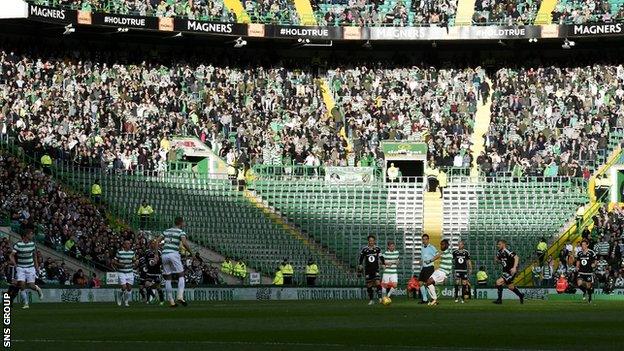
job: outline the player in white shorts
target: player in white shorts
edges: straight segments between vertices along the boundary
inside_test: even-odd
[[[187,306],[187,302],[184,299],[184,289],[185,285],[184,268],[181,260],[180,251],[180,244],[192,255],[190,246],[186,238],[186,234],[182,229],[185,225],[184,221],[182,217],[177,217],[175,220],[175,226],[164,231],[157,239],[159,241],[164,239],[164,244],[162,252],[162,260],[163,278],[165,281],[165,287],[171,307],[177,307],[178,303]],[[174,302],[172,280],[177,277],[178,285],[177,297]]]
[[[440,247],[441,251],[434,257],[432,261],[440,259],[440,264],[438,269],[434,271],[432,275],[429,278],[426,283],[427,288],[432,299],[429,303],[429,305],[438,305],[437,294],[435,288],[435,284],[442,284],[450,273],[452,268],[452,259],[453,261],[452,251],[448,240],[445,239],[441,241]]]
[[[124,303],[124,306],[129,307],[129,303],[131,296],[131,292],[134,281],[134,268],[136,264],[136,258],[135,253],[131,248],[131,242],[128,240],[124,240],[121,248],[117,253],[115,258],[113,261],[113,265],[117,268],[119,283],[121,287],[120,295],[117,302],[120,307]]]
[[[23,308],[28,310],[29,306],[28,295],[26,291],[26,287],[37,292],[41,300],[42,296],[42,291],[35,283],[36,277],[39,270],[39,263],[36,254],[36,248],[35,244],[32,240],[34,227],[26,225],[21,236],[21,240],[15,243],[9,257],[10,262],[15,268],[16,281],[23,301]]]
[[[385,296],[390,297],[396,289],[398,285],[398,274],[397,270],[399,262],[399,253],[396,249],[396,246],[394,242],[390,240],[387,244],[387,251],[382,254],[385,263],[381,286],[385,289],[384,294]]]

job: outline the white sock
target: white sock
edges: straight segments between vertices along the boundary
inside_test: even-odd
[[[22,298],[24,306],[25,305],[29,305],[28,296],[27,292],[25,289],[20,291],[20,294]]]
[[[178,280],[178,284],[177,299],[180,300],[184,300],[184,294],[185,282],[185,278],[183,277],[179,277]]]
[[[393,286],[388,292],[387,295],[388,297],[392,297],[390,296],[394,293],[395,289]]]
[[[124,298],[125,302],[128,303],[130,301],[131,293],[130,291],[125,291],[124,294],[125,295]]]
[[[172,284],[171,280],[165,280],[165,290],[167,297],[171,303],[174,299],[173,292]]]
[[[420,286],[420,289],[423,301],[427,302],[428,301],[427,290],[427,289],[424,283]]]
[[[435,289],[435,285],[431,284],[433,285],[428,285],[427,288],[431,297],[432,300],[437,300],[437,294]]]

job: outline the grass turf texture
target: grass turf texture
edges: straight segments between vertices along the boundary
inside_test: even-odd
[[[577,301],[528,301],[522,306],[515,300],[507,300],[502,306],[494,305],[489,301],[471,301],[463,305],[455,303],[451,300],[442,300],[439,306],[432,307],[397,298],[391,306],[367,306],[365,301],[289,301],[197,303],[175,309],[153,305],[135,304],[126,309],[110,303],[58,304],[33,304],[29,310],[21,310],[18,304],[12,309],[12,349],[21,350],[225,350],[229,351],[244,350],[315,350],[438,350],[447,349],[470,350],[485,349],[496,350],[622,350],[624,331],[621,324],[624,316],[624,303],[615,301],[598,301],[591,305]]]

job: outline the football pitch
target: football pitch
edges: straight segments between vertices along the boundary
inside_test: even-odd
[[[591,305],[575,301],[553,301],[531,300],[522,305],[516,300],[507,300],[502,306],[494,305],[489,301],[470,301],[462,306],[451,300],[442,300],[439,306],[432,307],[397,298],[391,306],[367,306],[365,301],[331,301],[199,302],[175,309],[156,305],[133,304],[128,309],[109,303],[57,304],[33,304],[29,310],[23,310],[16,304],[11,313],[11,348],[17,350],[218,350],[222,351],[251,350],[440,350],[621,350],[624,343],[624,303],[615,301],[597,301]]]

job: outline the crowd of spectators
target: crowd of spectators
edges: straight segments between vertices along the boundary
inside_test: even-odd
[[[532,175],[549,177],[562,176],[582,177],[598,158],[599,151],[607,148],[610,129],[624,127],[624,111],[622,104],[624,97],[624,67],[620,65],[595,65],[581,67],[566,67],[544,66],[524,68],[505,68],[497,71],[494,81],[491,110],[491,124],[485,138],[486,150],[477,160],[484,174],[494,176],[499,172],[510,173],[514,176]]]
[[[312,7],[316,10],[318,22],[322,25],[355,26],[395,26],[399,27],[423,25],[434,25],[445,26],[449,24],[450,19],[454,18],[457,7],[457,0],[430,0],[420,1],[386,0],[372,1],[358,0],[328,0],[324,1],[311,1]]]
[[[506,172],[518,177],[526,175],[584,177],[603,150],[607,148],[610,129],[624,127],[624,66],[599,64],[580,67],[539,66],[526,68],[501,68],[493,76],[491,88],[483,68],[436,68],[423,65],[395,65],[391,63],[327,64],[325,77],[336,100],[336,107],[327,112],[315,69],[278,61],[271,64],[212,64],[199,58],[131,61],[111,53],[76,51],[72,53],[28,49],[20,53],[0,49],[0,123],[27,150],[50,154],[55,162],[71,162],[78,165],[118,170],[166,170],[168,163],[184,157],[171,140],[172,135],[196,136],[231,164],[363,166],[381,165],[380,142],[384,140],[416,140],[428,143],[428,160],[438,166],[465,168],[471,165],[470,139],[477,107],[491,94],[491,123],[485,138],[485,151],[476,158],[483,174],[491,176]]]
[[[532,24],[535,18],[541,4],[541,0],[477,0],[475,3],[475,11],[473,17],[473,23],[480,25],[527,25]]]
[[[379,148],[380,142],[384,140],[407,140],[424,141],[428,143],[428,160],[438,166],[457,167],[469,167],[471,162],[470,141],[478,100],[489,93],[489,88],[485,82],[485,72],[482,68],[448,69],[438,69],[431,67],[406,67],[392,68],[381,65],[367,66],[363,65],[349,68],[337,68],[329,72],[332,89],[338,98],[340,110],[331,113],[344,115],[335,120],[345,120],[345,136],[352,141],[353,147],[354,164],[363,164],[370,165],[370,161],[382,158]],[[332,158],[330,162],[335,163],[336,159]]]
[[[611,2],[607,0],[572,0],[565,2],[559,2],[552,13],[553,23],[566,24],[601,23],[609,23],[623,19],[624,9],[621,5],[619,8],[613,8]]]

